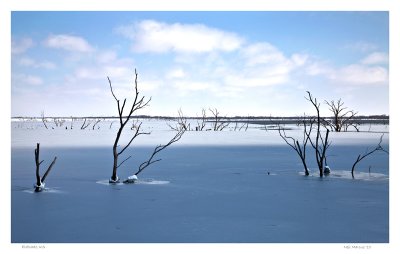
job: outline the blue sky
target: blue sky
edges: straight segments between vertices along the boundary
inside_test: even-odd
[[[238,115],[284,115],[289,116],[315,113],[312,107],[304,98],[308,89],[321,102],[322,112],[326,115],[330,114],[323,100],[343,99],[346,106],[362,114],[389,114],[389,12],[279,12],[275,11],[247,12],[186,12],[27,12],[13,11],[11,22],[12,47],[11,52],[11,116],[39,116],[42,110],[49,116],[104,116],[117,115],[116,104],[109,90],[107,75],[112,81],[118,98],[130,101],[133,95],[134,68],[139,72],[139,89],[142,95],[152,98],[150,106],[137,114],[162,115],[175,115],[179,108],[187,115],[199,115],[202,108],[218,108],[223,115],[233,116]]]

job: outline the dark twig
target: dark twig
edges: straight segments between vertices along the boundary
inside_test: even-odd
[[[368,156],[372,154],[377,151],[381,151],[386,153],[388,154],[390,153],[381,146],[381,145],[384,134],[382,134],[380,138],[380,140],[377,146],[372,150],[367,149],[363,155],[359,154],[356,160],[352,166],[351,174],[354,179],[354,173],[356,165],[362,160]]]
[[[155,155],[166,148],[170,145],[178,141],[182,136],[185,132],[186,130],[182,128],[182,129],[178,131],[174,137],[166,144],[164,145],[160,145],[156,146],[152,154],[148,160],[144,162],[139,166],[138,171],[134,174],[137,175],[143,171],[146,168],[152,164],[161,160],[162,159],[153,160]]]

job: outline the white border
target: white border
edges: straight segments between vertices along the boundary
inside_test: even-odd
[[[234,11],[257,10],[276,11],[280,10],[295,11],[390,11],[390,17],[390,120],[390,244],[373,244],[369,250],[346,250],[343,244],[137,244],[133,246],[126,244],[46,244],[46,250],[35,250],[24,249],[18,244],[10,244],[11,239],[10,232],[11,228],[10,209],[2,209],[1,216],[1,240],[1,253],[60,253],[69,253],[73,251],[80,251],[113,252],[127,248],[131,251],[142,253],[159,253],[172,251],[176,253],[205,253],[209,251],[214,251],[218,253],[264,253],[268,250],[273,253],[282,252],[297,253],[301,252],[314,253],[351,253],[391,253],[399,250],[399,221],[395,215],[400,214],[396,194],[397,190],[395,179],[399,179],[398,169],[393,158],[397,157],[399,149],[394,145],[394,140],[400,140],[398,136],[399,127],[397,106],[399,80],[399,53],[400,41],[399,37],[400,13],[397,0],[282,0],[278,1],[270,0],[246,0],[240,1],[230,0],[200,0],[196,1],[182,0],[154,0],[138,1],[116,0],[109,1],[103,0],[5,0],[0,2],[0,37],[2,41],[0,49],[1,62],[0,89],[0,98],[1,117],[6,120],[0,127],[2,145],[1,158],[3,173],[7,180],[1,184],[1,204],[11,205],[10,190],[11,186],[7,179],[11,179],[10,168],[10,152],[11,136],[9,120],[11,115],[11,91],[10,87],[11,79],[11,11],[33,11],[37,10],[58,11],[74,10],[79,11],[102,11],[123,10],[142,11],[146,10],[155,11],[169,11],[173,10],[184,11]]]

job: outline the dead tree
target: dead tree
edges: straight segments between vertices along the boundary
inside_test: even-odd
[[[320,115],[320,103],[318,103],[316,98],[313,98],[313,97],[309,91],[307,91],[308,97],[306,97],[306,100],[310,101],[313,105],[316,110],[317,114],[315,121],[316,121],[317,129],[317,131],[314,142],[310,137],[309,139],[311,144],[315,151],[316,161],[319,169],[320,175],[320,177],[322,177],[324,173],[324,169],[327,165],[326,164],[326,152],[330,144],[328,140],[329,133],[329,129],[328,129],[324,126],[326,130],[325,133],[325,137],[322,136],[321,127],[322,123],[322,119]],[[324,165],[325,162],[325,166]]]
[[[229,125],[229,122],[224,122],[221,120],[220,113],[216,108],[212,109],[210,108],[209,110],[212,114],[214,119],[213,128],[214,131],[221,131]]]
[[[141,123],[136,126],[136,129],[134,134],[127,144],[118,150],[119,142],[122,132],[124,128],[131,118],[134,113],[139,110],[147,106],[151,100],[151,97],[146,101],[144,96],[140,97],[139,95],[137,78],[139,77],[135,68],[135,82],[134,87],[135,91],[134,96],[134,100],[132,105],[126,116],[123,116],[126,103],[126,97],[121,105],[120,101],[114,94],[111,81],[109,77],[107,77],[112,95],[117,103],[118,112],[119,120],[119,126],[114,143],[113,148],[113,166],[112,175],[109,181],[111,183],[116,183],[120,181],[117,175],[117,169],[127,160],[132,156],[127,157],[126,159],[119,163],[118,162],[119,156],[130,146],[134,139],[140,135],[145,134],[151,134],[146,132],[141,132]]]
[[[71,122],[70,129],[72,130],[73,129],[73,125],[74,119],[71,115]]]
[[[202,115],[200,119],[197,119],[197,126],[195,128],[196,131],[203,131],[206,125],[206,111],[203,107],[202,111]]]
[[[41,113],[41,119],[46,129],[48,129],[48,127],[46,123],[48,121],[45,119],[44,112],[43,110]]]
[[[179,131],[180,129],[184,129],[186,131],[190,131],[190,123],[187,123],[187,119],[184,115],[181,108],[180,110],[179,108],[178,113],[178,117],[174,119],[176,121],[176,125],[174,126],[168,123],[167,124],[172,130]]]
[[[344,107],[344,102],[342,102],[340,98],[337,102],[333,101],[333,100],[329,102],[325,100],[325,104],[329,105],[329,109],[333,114],[333,122],[327,122],[330,127],[336,132],[347,131],[348,127],[353,126],[358,132],[357,124],[353,122],[353,118],[355,117],[357,113],[352,110],[347,110],[347,107]]]
[[[309,172],[306,161],[306,150],[307,144],[310,140],[310,136],[313,126],[314,121],[307,121],[307,119],[304,115],[302,122],[303,126],[303,139],[301,143],[296,139],[290,136],[287,136],[285,131],[279,124],[278,126],[278,130],[281,137],[292,149],[294,149],[300,158],[302,162],[305,171],[305,175],[308,176]]]
[[[378,144],[374,149],[369,151],[368,147],[363,155],[359,154],[356,160],[352,166],[351,175],[352,173],[352,178],[354,178],[354,173],[356,165],[362,160],[368,156],[372,154],[377,151],[382,151],[388,154],[390,153],[381,146],[381,145],[384,134],[382,134],[380,138],[380,140]]]
[[[89,120],[86,119],[88,118],[84,118],[84,122],[82,124],[80,128],[82,130],[86,129],[91,123],[91,121]]]
[[[55,124],[56,127],[62,127],[65,122],[65,120],[64,119],[60,119],[54,118],[53,120]]]
[[[40,192],[43,190],[44,190],[45,183],[44,182],[46,178],[56,161],[57,157],[54,158],[54,159],[41,179],[39,171],[40,171],[40,166],[43,161],[43,160],[39,162],[40,158],[40,143],[37,143],[37,146],[35,150],[35,154],[36,172],[36,182],[34,191],[36,192]]]
[[[92,127],[92,130],[94,130],[96,125],[101,122],[101,119],[96,119]],[[99,126],[98,128],[100,128]]]
[[[137,172],[133,175],[124,180],[124,183],[134,183],[137,179],[137,175],[139,174],[145,169],[152,164],[156,162],[161,161],[161,159],[154,159],[155,155],[163,150],[172,144],[178,141],[182,136],[185,133],[186,129],[182,128],[176,133],[176,134],[168,143],[164,145],[160,145],[156,146],[151,155],[149,159],[145,161],[141,164],[140,165]]]

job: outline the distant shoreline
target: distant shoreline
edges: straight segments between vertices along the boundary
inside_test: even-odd
[[[301,120],[305,117],[301,116],[291,116],[287,117],[279,116],[274,117],[272,116],[236,116],[232,117],[219,117],[223,121],[236,122],[240,123],[259,124],[263,125],[268,124],[296,124],[301,123]],[[360,124],[389,124],[389,115],[370,115],[368,116],[355,116],[352,120],[352,122]],[[50,117],[45,117],[45,119],[76,120],[92,119],[113,120],[120,119],[116,116],[91,116],[81,117],[67,116],[52,117],[48,116]],[[172,120],[177,119],[177,117],[171,116],[156,116],[142,115],[132,116],[132,119],[143,119],[166,120]],[[11,120],[27,121],[32,120],[41,120],[43,117],[36,117],[19,116],[15,117],[11,117]],[[189,119],[195,120],[204,119],[201,117],[195,117],[187,116],[186,119],[191,120]],[[212,117],[205,117],[205,120],[209,122],[215,119]],[[326,120],[331,120],[334,118],[330,116],[328,117],[322,117]],[[309,119],[312,117],[305,116]]]

